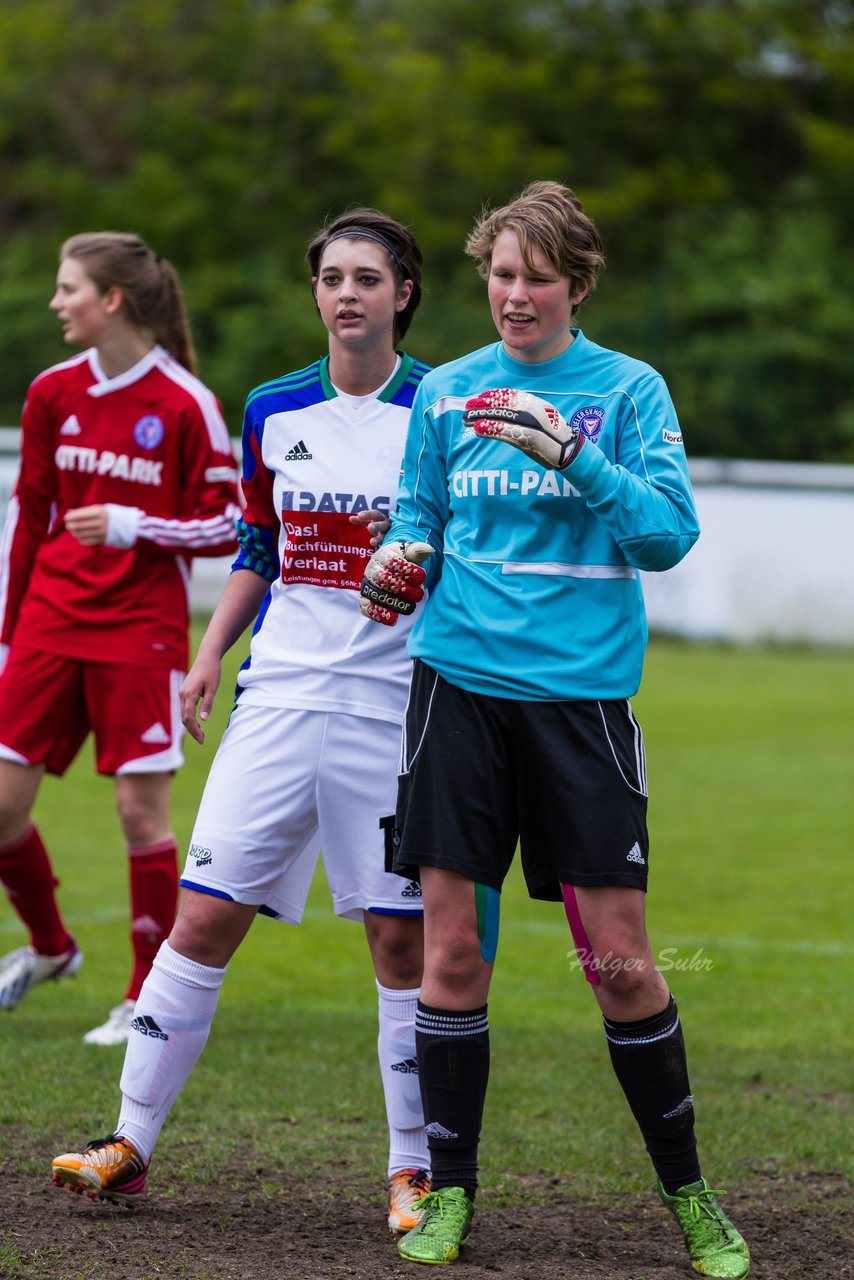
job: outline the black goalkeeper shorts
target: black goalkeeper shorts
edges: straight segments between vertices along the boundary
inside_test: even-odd
[[[455,871],[478,883],[500,890],[519,842],[523,871],[531,897],[560,901],[560,884],[580,886],[624,885],[646,890],[648,869],[647,796],[643,736],[627,700],[517,701],[468,692],[448,683],[432,669],[416,659],[403,733],[402,759],[394,831],[393,871],[415,880],[422,865]]]

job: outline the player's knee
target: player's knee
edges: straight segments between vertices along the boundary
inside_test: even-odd
[[[369,915],[367,921],[375,967],[380,974],[393,975],[402,988],[414,988],[420,985],[423,965],[423,925],[420,917],[405,917]]]
[[[30,816],[42,774],[42,767],[26,766],[0,758],[0,843],[15,841],[24,834],[29,824]]]
[[[22,804],[20,798],[13,795],[4,796],[0,793],[0,845],[16,841],[27,830],[30,819],[30,809],[26,804]]]
[[[133,797],[122,796],[117,798],[117,810],[124,837],[127,845],[132,848],[145,847],[154,844],[163,837],[162,824],[159,814]]]
[[[482,980],[483,962],[481,951],[481,940],[476,930],[460,923],[443,931],[441,937],[431,950],[432,980],[450,992],[461,993]]]
[[[616,998],[630,1001],[651,984],[657,983],[658,975],[654,959],[647,944],[632,945],[621,939],[616,938],[595,947],[595,965],[603,986]]]
[[[177,916],[168,940],[171,949],[199,964],[220,968],[227,965],[248,930],[257,911],[255,907],[226,901],[208,894],[191,890],[183,890],[180,896]]]

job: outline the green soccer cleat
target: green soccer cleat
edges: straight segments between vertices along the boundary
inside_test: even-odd
[[[748,1275],[750,1264],[749,1250],[744,1240],[722,1210],[714,1197],[726,1192],[711,1189],[705,1179],[701,1179],[680,1188],[674,1195],[668,1195],[659,1181],[658,1189],[661,1199],[681,1228],[693,1269],[702,1276],[720,1278],[724,1280],[740,1280]]]
[[[470,1235],[474,1204],[461,1187],[450,1187],[431,1192],[415,1206],[422,1215],[419,1223],[398,1242],[398,1253],[406,1260],[427,1264],[448,1265],[457,1258],[460,1247],[466,1243]]]

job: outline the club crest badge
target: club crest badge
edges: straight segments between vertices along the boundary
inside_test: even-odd
[[[144,416],[137,421],[133,429],[134,440],[141,449],[154,449],[163,441],[165,427],[162,420],[158,415],[152,414]]]
[[[574,414],[570,422],[571,428],[578,430],[589,440],[596,441],[601,434],[604,424],[605,412],[601,407],[593,406],[580,409]]]

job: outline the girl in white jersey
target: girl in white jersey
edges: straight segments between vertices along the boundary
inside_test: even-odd
[[[408,1230],[418,1220],[409,1207],[430,1189],[415,1051],[414,1021],[422,966],[421,888],[386,871],[386,835],[380,820],[394,811],[399,744],[409,677],[405,635],[372,626],[357,610],[359,582],[394,501],[411,401],[426,368],[397,350],[420,299],[421,253],[409,230],[374,209],[355,209],[331,222],[308,249],[314,299],[328,334],[329,356],[250,392],[243,431],[245,510],[239,526],[240,555],[182,690],[183,723],[200,743],[212,702],[220,680],[221,658],[257,615],[249,660],[240,673],[237,703],[213,765],[192,837],[177,920],[140,995],[122,1077],[123,1105],[114,1135],[53,1162],[54,1180],[105,1198],[129,1202],[144,1193],[148,1162],[164,1120],[207,1039],[226,966],[258,912],[298,923],[320,847],[337,913],[364,922],[379,992],[379,1054],[390,1132],[388,1221],[392,1231]]]
[[[124,999],[84,1040],[100,1045],[126,1042],[134,1003],[156,953],[174,921],[177,892],[177,851],[169,820],[170,779],[182,760],[178,692],[188,661],[188,582],[191,557],[230,553],[239,509],[233,451],[215,398],[194,376],[195,360],[178,281],[173,268],[134,234],[94,233],[75,236],[63,244],[52,309],[59,316],[66,341],[86,350],[43,373],[31,384],[23,413],[21,463],[0,553],[0,760],[0,881],[31,938],[0,961],[0,1009],[12,1009],[33,986],[75,974],[83,955],[60,915],[50,859],[31,815],[43,773],[64,774],[89,732],[94,732],[98,772],[115,778],[116,801],[129,859],[134,964]]]

